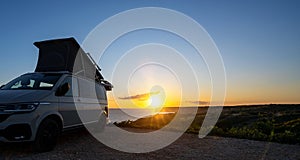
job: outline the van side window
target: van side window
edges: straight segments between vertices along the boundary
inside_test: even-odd
[[[97,84],[95,85],[97,97],[99,99],[106,100],[106,91],[104,87],[105,86],[99,85],[101,84]]]
[[[65,94],[65,96],[72,97],[72,96],[77,97],[79,96],[78,87],[78,83],[77,78],[71,77],[66,77],[62,83],[61,84],[69,83],[71,87],[70,86],[70,90]]]
[[[83,79],[79,79],[79,82],[80,96],[85,98],[98,99],[106,100],[106,91],[104,87],[104,86],[101,85],[92,81],[87,80]]]
[[[87,80],[79,78],[79,85],[80,93],[80,97],[87,98],[95,98],[94,91],[95,93],[95,89],[93,89],[94,85],[93,83]]]

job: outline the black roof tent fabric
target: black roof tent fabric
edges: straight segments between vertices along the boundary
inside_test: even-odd
[[[48,72],[67,71],[77,75],[81,75],[99,81],[103,79],[103,77],[100,72],[100,70],[89,56],[83,50],[74,38],[66,38],[64,39],[59,39],[36,42],[35,41],[34,45],[39,48],[39,53],[38,62],[36,67],[35,72]],[[76,59],[76,64],[75,62]]]

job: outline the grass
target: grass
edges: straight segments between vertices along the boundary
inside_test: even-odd
[[[300,105],[286,105],[282,104],[278,105],[273,104],[269,105],[260,105],[244,106],[224,107],[221,115],[217,123],[213,128],[209,134],[209,135],[238,138],[256,140],[275,142],[293,144],[300,144]],[[159,114],[148,117],[142,118],[135,121],[125,121],[114,124],[120,127],[128,127],[137,128],[152,129],[156,130],[161,128],[167,125],[174,118],[175,114]],[[189,133],[198,134],[204,118],[205,117],[207,108],[200,108],[199,106],[197,114],[195,118],[190,126],[186,132]]]

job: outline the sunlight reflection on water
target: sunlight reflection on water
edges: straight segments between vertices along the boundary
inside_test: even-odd
[[[140,118],[147,117],[152,115],[161,114],[165,114],[176,113],[176,112],[178,108],[170,108],[166,110],[160,110],[156,111],[153,109],[110,109],[109,112],[109,119],[111,123],[118,122],[120,122],[130,120],[136,120]],[[182,108],[183,112],[183,114],[190,114],[191,110],[192,112],[191,108],[187,108],[189,107],[185,108]]]

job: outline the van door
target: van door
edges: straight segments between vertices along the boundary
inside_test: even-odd
[[[70,89],[64,96],[60,96],[59,99],[59,103],[60,103],[59,107],[59,111],[61,114],[63,118],[64,123],[63,121],[65,127],[70,127],[80,125],[81,123],[79,116],[78,116],[75,104],[76,102],[76,106],[79,102],[78,81],[76,77],[69,76],[64,79],[64,81],[60,84],[62,85],[66,83],[69,83],[70,85]]]
[[[103,111],[103,107],[101,106],[99,101],[97,97],[96,86],[99,85],[91,80],[84,79],[82,78],[78,78],[79,87],[80,95],[80,105],[77,105],[78,113],[83,123],[87,124],[89,123],[98,122],[99,118]]]

